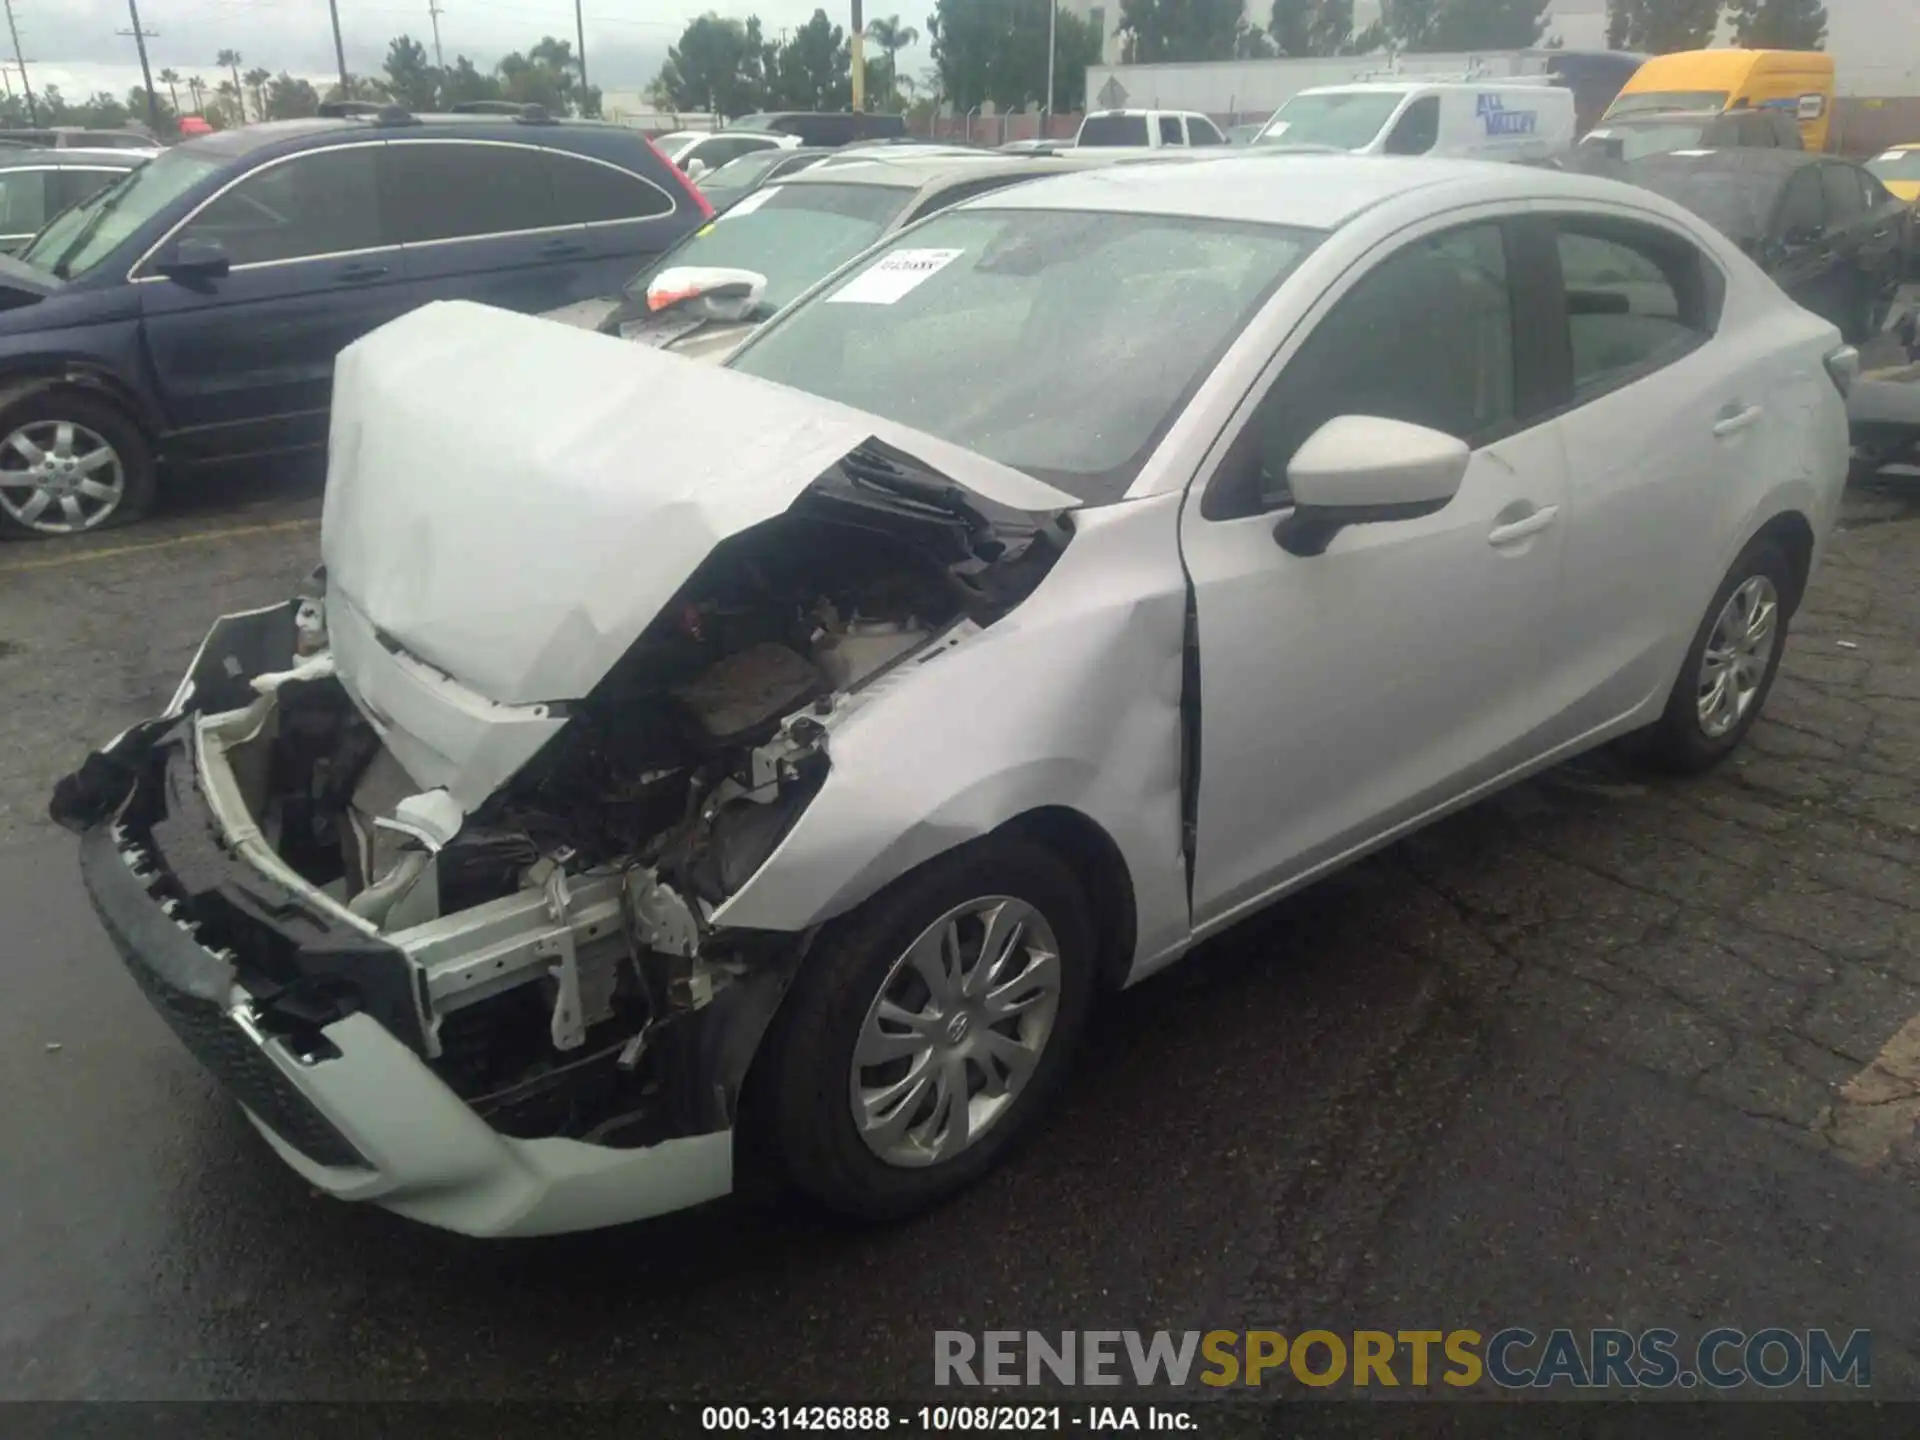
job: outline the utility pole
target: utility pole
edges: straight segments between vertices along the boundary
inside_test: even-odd
[[[864,78],[863,35],[864,28],[862,0],[851,0],[851,15],[852,25],[850,39],[851,79],[852,111],[859,112],[864,109]]]
[[[27,61],[22,57],[17,27],[12,7],[12,0],[0,0],[4,7],[16,63],[22,80],[22,85],[28,111],[29,123],[38,126],[37,109],[26,67]]]
[[[162,134],[162,126],[145,43],[145,38],[157,38],[158,32],[142,29],[137,8],[137,0],[128,0],[132,29],[116,32],[123,36],[135,38],[146,92],[149,126],[157,138]]]
[[[444,13],[438,6],[435,0],[429,0],[429,13],[432,30],[436,68],[444,71],[444,61],[442,53],[440,35],[437,22],[440,14]]]
[[[581,0],[575,0],[576,28],[581,86],[582,90],[581,104],[583,115],[587,104],[587,93],[589,88]]]
[[[1055,57],[1057,49],[1056,30],[1059,0],[1049,0],[1049,17],[1046,98],[1045,114],[1046,118],[1046,133],[1042,138],[1050,139],[1055,101]]]
[[[343,101],[351,98],[350,79],[345,60],[337,0],[329,0],[329,5],[339,81]]]

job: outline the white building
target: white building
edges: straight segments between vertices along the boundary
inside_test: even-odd
[[[1274,62],[1215,62],[1207,65],[1119,66],[1118,0],[1060,0],[1063,8],[1092,22],[1104,34],[1103,65],[1089,69],[1087,97],[1061,97],[1061,109],[1073,103],[1100,104],[1098,97],[1109,78],[1117,79],[1133,105],[1199,109],[1219,113],[1260,108],[1274,80],[1259,77],[1258,66]],[[1835,57],[1839,93],[1844,96],[1882,97],[1920,96],[1920,0],[1825,0],[1828,13],[1827,51]],[[1545,37],[1577,50],[1606,48],[1606,0],[1551,0]],[[1355,0],[1355,27],[1362,30],[1380,16],[1379,0]],[[1247,0],[1248,22],[1265,27],[1271,0]],[[1340,76],[1331,76],[1304,83],[1336,83]],[[1720,43],[1730,43],[1730,31],[1723,30]],[[1409,69],[1416,57],[1404,57]]]

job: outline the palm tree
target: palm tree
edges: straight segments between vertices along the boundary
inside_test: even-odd
[[[193,103],[195,113],[203,113],[203,96],[208,87],[204,79],[196,75],[185,80]]]
[[[256,119],[266,119],[265,87],[272,78],[271,71],[257,67],[248,71],[244,78],[254,98]]]
[[[866,27],[866,36],[886,54],[889,91],[897,94],[897,68],[896,57],[898,52],[915,44],[921,36],[913,26],[902,26],[898,15],[874,18]]]
[[[158,73],[158,80],[168,87],[173,109],[176,116],[180,113],[177,96],[177,87],[181,80],[180,76],[174,69],[166,68]]]
[[[216,64],[229,68],[231,73],[233,87],[237,97],[243,97],[239,67],[243,59],[242,53],[233,49],[222,49],[217,53]],[[240,98],[235,101],[240,107],[240,123],[245,123],[244,99]]]

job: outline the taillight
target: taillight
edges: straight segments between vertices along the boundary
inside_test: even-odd
[[[682,189],[692,201],[699,212],[703,222],[712,219],[715,213],[711,204],[680,168],[664,155],[649,137],[642,136],[643,141],[664,166],[680,183]]]
[[[1852,345],[1842,345],[1826,355],[1824,361],[1827,372],[1842,396],[1848,395],[1861,370],[1860,352]]]

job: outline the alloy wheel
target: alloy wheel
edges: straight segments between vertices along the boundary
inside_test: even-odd
[[[1702,732],[1710,739],[1718,739],[1733,730],[1749,712],[1767,674],[1779,636],[1779,595],[1772,581],[1764,575],[1755,575],[1733,590],[1716,619],[1703,655],[1697,682],[1697,713]]]
[[[890,968],[859,1029],[850,1072],[849,1097],[856,1129],[871,1152],[888,1165],[922,1168],[951,1159],[975,1143],[1001,1120],[1035,1070],[1053,1032],[1062,994],[1062,968],[1056,936],[1038,909],[1014,897],[995,896],[966,901],[931,923]]]
[[[118,509],[125,495],[126,471],[119,453],[98,431],[70,420],[41,420],[20,425],[0,440],[0,506],[14,521],[31,530],[50,535],[82,533],[101,524]]]

